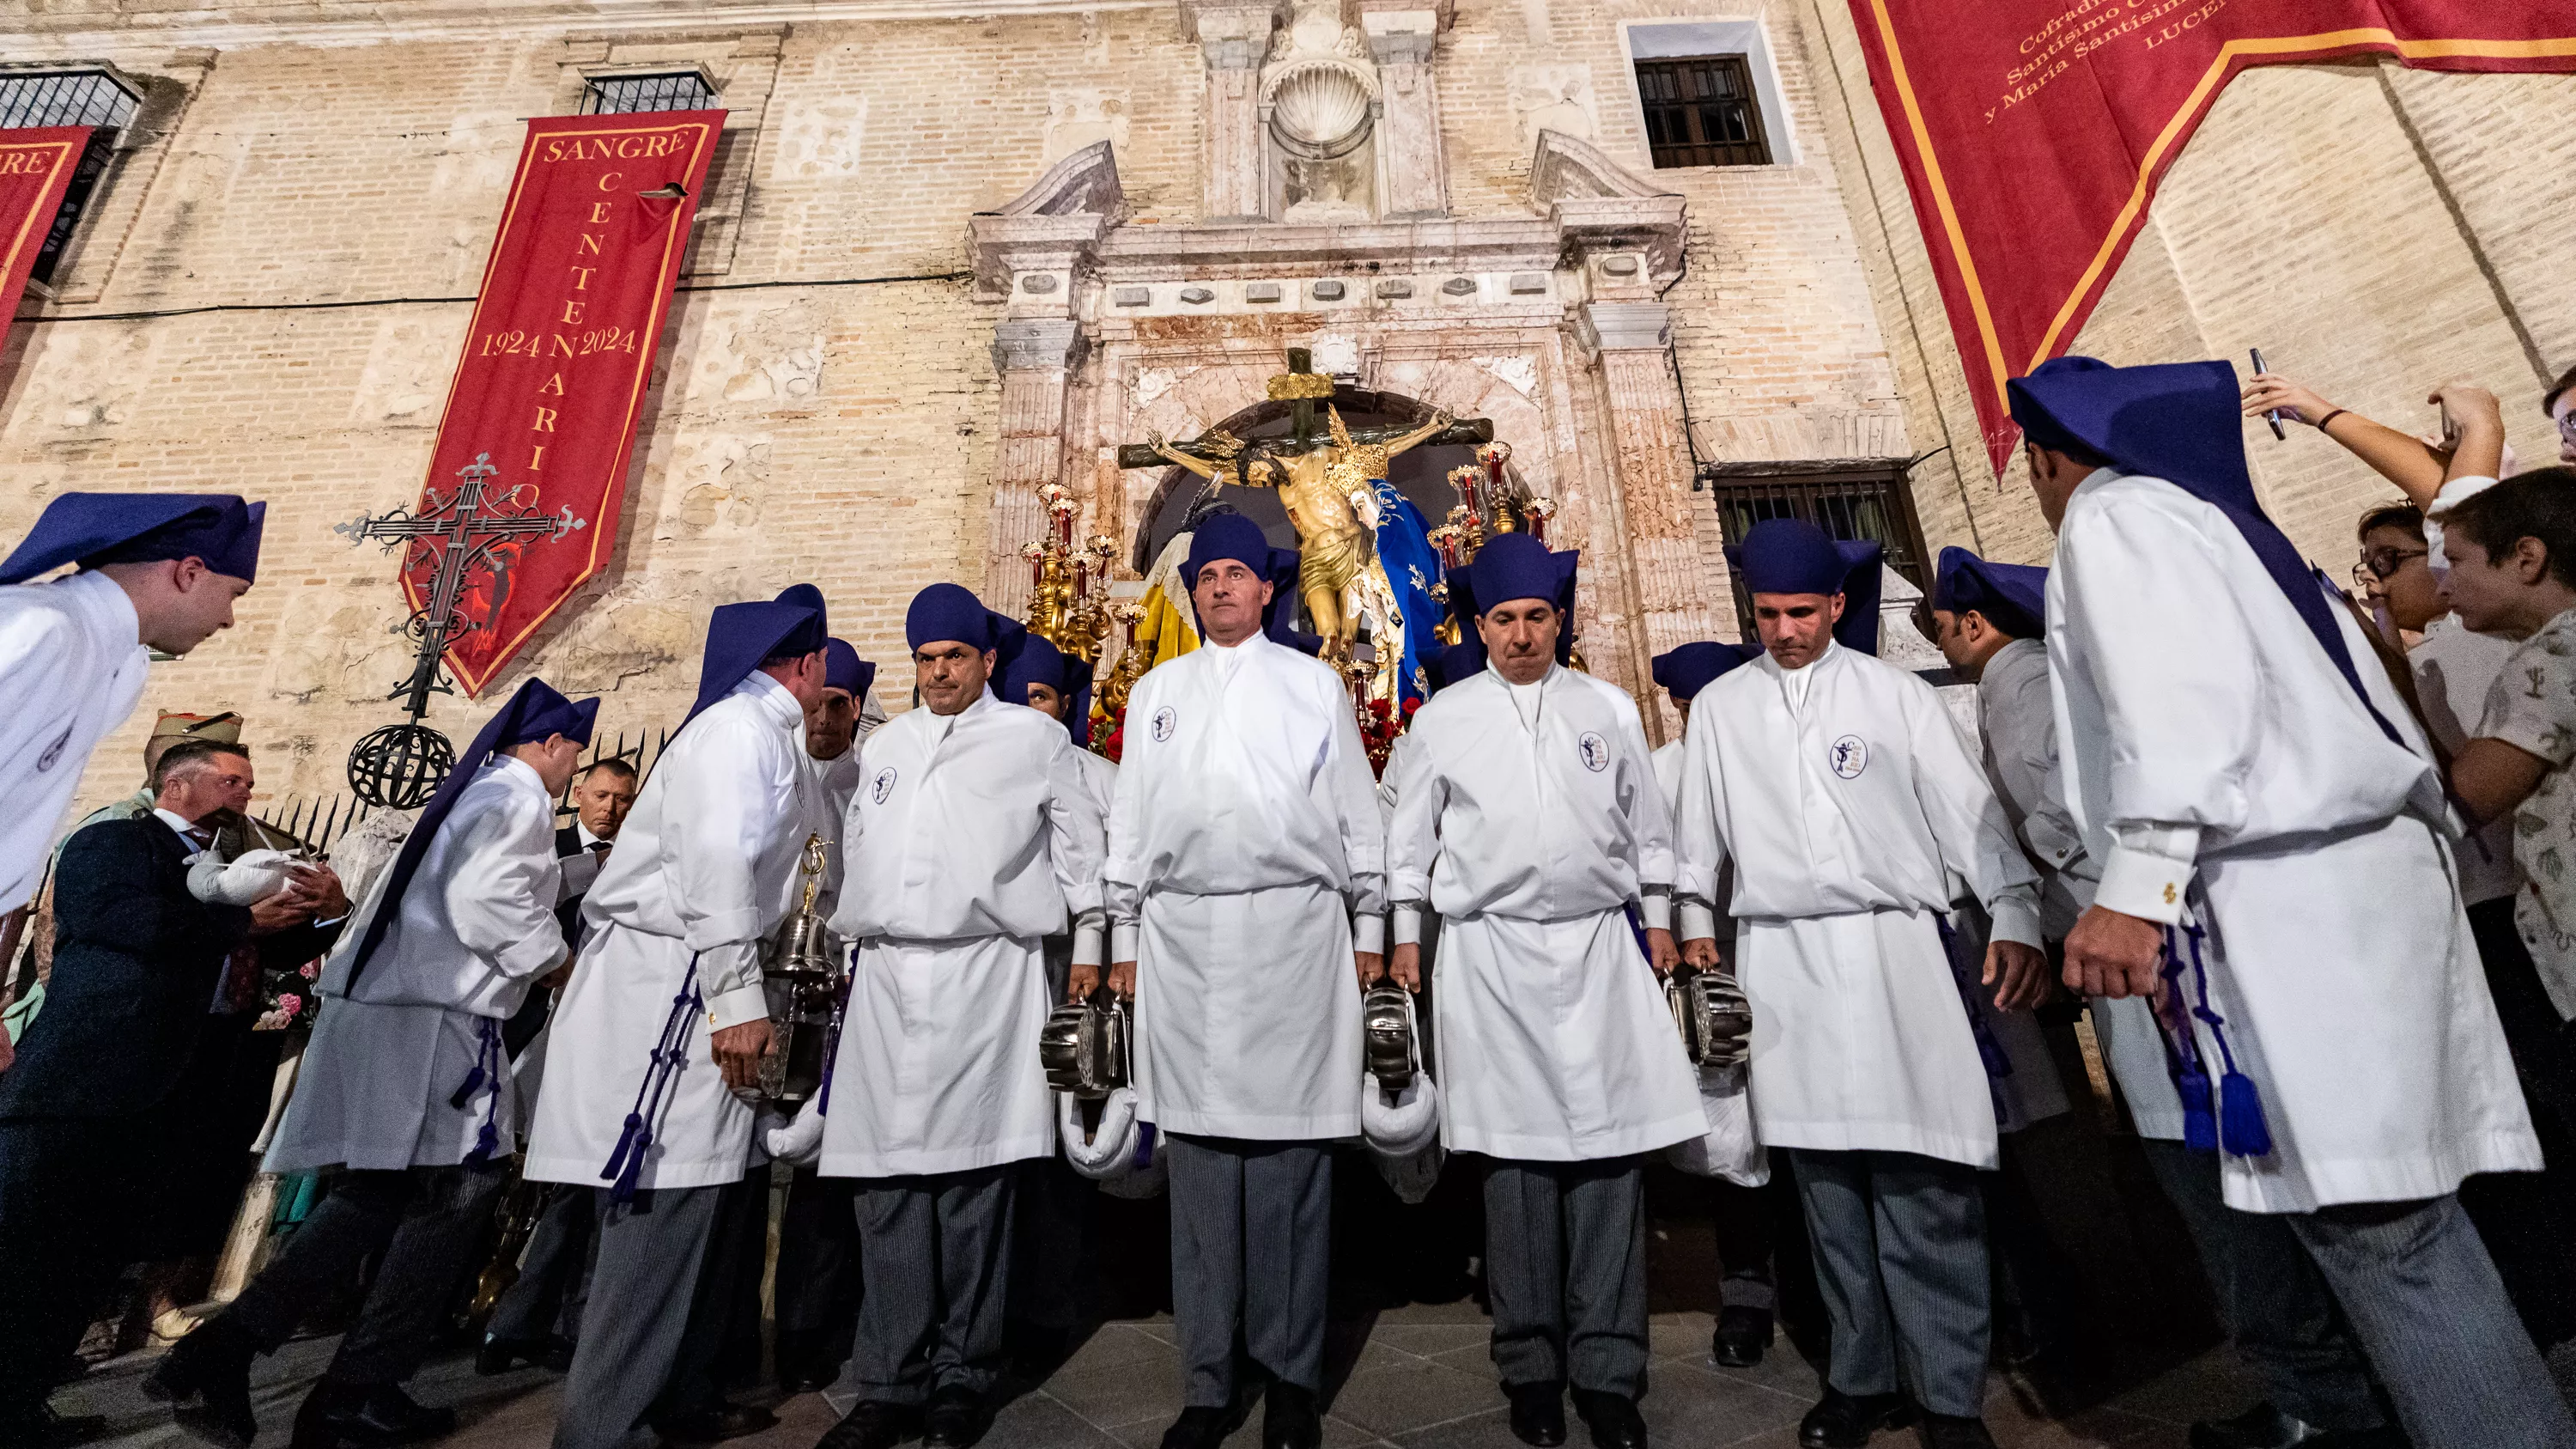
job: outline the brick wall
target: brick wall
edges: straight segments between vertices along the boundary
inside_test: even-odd
[[[663,340],[614,562],[477,702],[439,698],[429,720],[460,739],[530,670],[573,692],[606,692],[605,729],[676,722],[695,686],[697,641],[711,606],[812,578],[833,602],[835,629],[880,663],[883,702],[902,707],[901,610],[927,581],[983,578],[1000,403],[990,345],[1001,308],[970,299],[966,219],[1007,202],[1077,140],[1068,125],[1107,119],[1133,224],[1192,224],[1201,203],[1203,60],[1167,6],[953,18],[866,18],[725,28],[709,6],[695,24],[605,34],[522,4],[528,23],[351,19],[319,6],[299,31],[171,30],[149,9],[21,18],[0,56],[108,63],[159,80],[166,119],[110,187],[120,226],[85,238],[65,300],[32,299],[0,348],[0,537],[15,537],[54,492],[80,487],[236,490],[272,503],[262,578],[231,633],[155,673],[137,720],[100,750],[82,797],[90,803],[126,790],[153,709],[241,709],[260,753],[264,796],[336,791],[349,742],[397,713],[384,696],[408,670],[390,558],[335,537],[329,525],[413,500],[526,117],[560,110],[579,64],[705,63],[721,85],[766,86],[757,125],[725,162],[751,169],[728,260],[685,280]],[[1531,68],[1580,67],[1582,124],[1614,157],[1689,197],[1688,273],[1667,297],[1700,452],[1723,460],[1906,454],[1909,401],[1882,331],[1886,291],[1853,231],[1871,196],[1837,175],[1835,78],[1811,73],[1813,12],[1782,0],[1752,8],[1768,28],[1795,165],[1650,173],[1619,26],[1625,18],[1748,13],[1744,4],[1464,0],[1434,60],[1453,213],[1464,218],[1527,215]],[[87,316],[240,307],[120,321]]]

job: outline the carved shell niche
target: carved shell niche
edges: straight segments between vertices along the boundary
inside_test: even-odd
[[[1285,150],[1301,159],[1322,160],[1344,156],[1368,138],[1372,124],[1372,107],[1378,96],[1376,78],[1369,68],[1337,56],[1307,56],[1293,59],[1275,68],[1263,83],[1263,98],[1272,108],[1271,130]]]

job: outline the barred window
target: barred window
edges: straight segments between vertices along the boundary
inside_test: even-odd
[[[1656,169],[1720,165],[1768,165],[1773,161],[1751,68],[1744,54],[1727,54],[1637,61],[1636,72],[1653,164]]]
[[[582,108],[583,114],[618,114],[705,109],[713,108],[718,96],[701,72],[692,70],[660,73],[593,77],[587,81]]]
[[[1908,581],[1928,591],[1927,550],[1901,460],[1821,468],[1791,463],[1714,465],[1713,491],[1724,540],[1739,545],[1755,524],[1770,518],[1797,518],[1817,524],[1836,540],[1881,542],[1885,563]],[[1745,640],[1755,638],[1750,596],[1740,571],[1733,572],[1735,600]]]
[[[0,129],[26,129],[83,125],[94,128],[31,270],[32,279],[51,284],[81,218],[113,161],[119,133],[132,122],[140,107],[140,98],[102,70],[0,73]]]

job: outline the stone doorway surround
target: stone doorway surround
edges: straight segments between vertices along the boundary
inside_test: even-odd
[[[1017,550],[1041,531],[1038,487],[1059,480],[1084,501],[1083,531],[1111,533],[1126,553],[1162,478],[1161,470],[1120,471],[1115,450],[1154,431],[1188,438],[1259,400],[1291,344],[1315,349],[1315,368],[1349,387],[1405,396],[1462,416],[1489,417],[1528,486],[1560,504],[1550,542],[1585,553],[1578,619],[1593,672],[1639,694],[1651,739],[1666,733],[1648,683],[1651,654],[1716,633],[1731,594],[1715,529],[1698,527],[1705,501],[1692,493],[1663,294],[1681,275],[1685,202],[1620,167],[1587,141],[1545,130],[1536,137],[1529,216],[1418,219],[1319,227],[1274,224],[1128,225],[1111,143],[1100,142],[1063,158],[1009,205],[969,221],[977,300],[1003,304],[993,348],[1001,383],[1001,436],[990,512],[985,596],[997,609],[1023,611],[1029,579]]]

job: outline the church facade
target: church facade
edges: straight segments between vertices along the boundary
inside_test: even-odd
[[[1026,604],[1042,487],[1061,484],[1132,580],[1198,486],[1178,468],[1121,466],[1131,444],[1256,425],[1289,348],[1304,349],[1358,418],[1395,425],[1437,412],[1490,422],[1519,488],[1556,502],[1550,542],[1584,550],[1583,649],[1593,672],[1641,691],[1651,653],[1739,627],[1725,537],[1769,512],[1800,512],[1883,538],[1907,571],[1951,541],[2035,562],[2048,544],[2025,490],[1987,474],[1915,230],[1841,0],[986,0],[620,0],[407,0],[363,7],[314,0],[184,11],[97,0],[6,21],[0,105],[87,104],[115,131],[77,223],[0,347],[0,531],[19,532],[54,492],[78,488],[225,489],[271,500],[263,573],[233,632],[155,675],[147,707],[244,713],[267,795],[336,791],[348,742],[399,713],[385,696],[409,671],[393,560],[332,527],[415,500],[527,118],[602,109],[719,108],[728,114],[646,401],[612,560],[490,687],[538,672],[569,692],[606,692],[608,732],[674,724],[694,687],[697,639],[712,605],[811,579],[902,709],[901,611],[919,586],[958,578],[1014,612]],[[2565,229],[2537,221],[2576,173],[2535,117],[2500,133],[2483,96],[2565,104],[2565,78],[2418,77],[2365,65],[2246,77],[2220,106],[2081,346],[2121,360],[2238,351],[2242,332],[2295,373],[2284,337],[2310,338],[2391,414],[2431,360],[2496,379],[2526,459],[2545,447],[2532,360],[2576,361]],[[2231,194],[2219,160],[2255,147],[2301,196],[2330,170],[2281,138],[2281,117],[2322,107],[2363,144],[2417,138],[2369,162],[2430,205],[2379,225],[2411,297],[2370,297],[2332,322],[2227,276],[2230,239],[2299,221]],[[2332,563],[2368,483],[2312,446],[2295,466],[2257,459],[2299,542]],[[129,791],[133,751],[110,742],[84,794]],[[1430,447],[1402,461],[1415,487],[1467,458]],[[456,736],[483,706],[442,698],[429,721]]]

